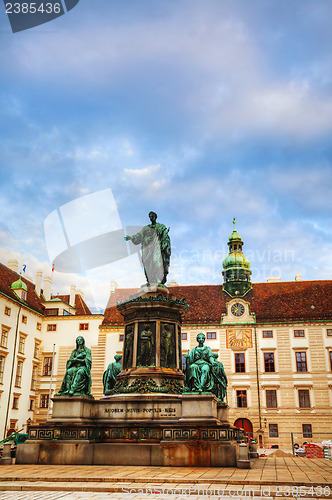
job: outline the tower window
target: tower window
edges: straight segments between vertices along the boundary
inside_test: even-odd
[[[269,437],[278,437],[278,424],[269,424]]]
[[[305,389],[304,390],[300,390],[298,391],[299,399],[299,407],[302,408],[310,408],[310,399],[309,390]]]
[[[264,360],[265,372],[275,372],[275,366],[274,357],[274,353],[264,353]]]
[[[306,352],[296,352],[296,360],[297,372],[307,372],[307,365]]]
[[[303,433],[303,437],[306,438],[312,438],[312,425],[310,424],[302,424]]]
[[[245,372],[245,357],[244,353],[235,353],[235,372],[236,372],[240,373]]]
[[[277,408],[277,395],[276,390],[266,390],[266,407],[269,408]]]
[[[216,332],[207,332],[206,337],[208,339],[216,339]]]
[[[247,391],[245,390],[238,390],[236,391],[237,401],[237,407],[239,408],[243,408],[247,407]]]

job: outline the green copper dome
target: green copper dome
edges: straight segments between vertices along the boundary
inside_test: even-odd
[[[231,253],[224,259],[223,264],[223,268],[226,269],[232,267],[245,267],[246,269],[250,269],[250,261],[245,257],[241,251],[235,251]]]
[[[14,290],[18,290],[23,289],[24,291],[28,291],[27,285],[21,280],[21,276],[17,281],[14,281],[11,285],[11,289]]]

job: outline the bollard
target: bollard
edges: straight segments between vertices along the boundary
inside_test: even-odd
[[[11,442],[5,442],[3,445],[3,449],[1,459],[1,465],[10,465],[12,464],[11,451]]]
[[[240,443],[239,448],[239,457],[237,461],[237,467],[241,469],[246,469],[250,468],[249,451],[248,445],[245,443]]]
[[[250,457],[253,458],[258,458],[259,456],[257,449],[257,443],[252,441],[249,446],[250,453]]]

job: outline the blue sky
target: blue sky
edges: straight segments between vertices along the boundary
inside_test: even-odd
[[[332,129],[332,3],[328,0],[250,0],[82,0],[67,14],[40,27],[13,34],[2,4],[0,11],[0,151],[0,257],[3,262],[16,255],[33,277],[39,265],[49,274],[50,264],[44,232],[44,221],[51,212],[79,198],[106,189],[111,189],[123,226],[146,224],[149,210],[157,211],[159,221],[170,227],[173,250],[170,277],[180,284],[219,283],[233,217],[237,217],[237,228],[245,243],[244,251],[251,261],[253,281],[265,281],[270,276],[281,276],[282,280],[292,280],[298,272],[305,279],[332,279],[332,213],[331,133]],[[74,281],[102,308],[112,278],[122,286],[138,286],[145,280],[134,256],[79,276],[54,272],[54,291],[62,292]],[[80,230],[84,236],[85,226],[82,220]]]

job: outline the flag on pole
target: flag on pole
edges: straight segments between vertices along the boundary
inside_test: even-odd
[[[54,267],[55,267],[53,262],[52,267],[52,272],[54,272]]]

